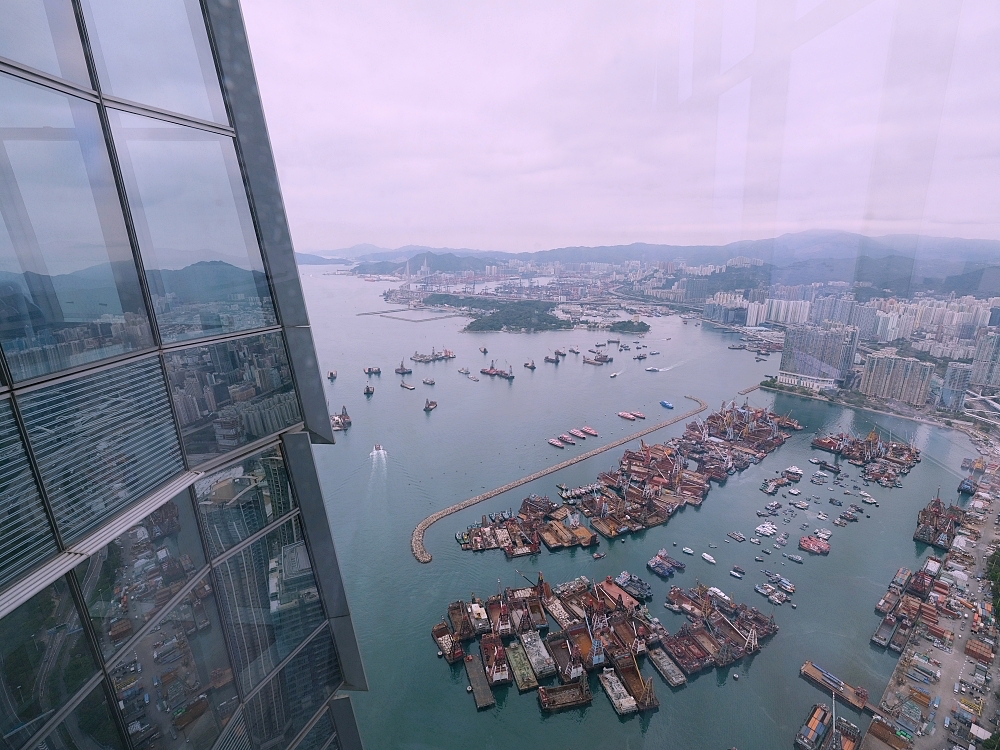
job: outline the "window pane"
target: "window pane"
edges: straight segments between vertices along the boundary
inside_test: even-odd
[[[84,58],[74,12],[70,0],[0,0],[0,56],[49,74],[69,80],[90,88],[91,83]]]
[[[15,381],[152,346],[152,340],[136,271],[95,105],[0,74],[0,213],[0,342]]]
[[[30,442],[39,464],[43,482],[64,541],[68,544],[184,469],[182,463],[158,360],[151,358],[30,391],[18,399]]]
[[[207,576],[145,636],[110,669],[112,683],[134,745],[156,732],[160,734],[159,745],[167,750],[175,750],[187,746],[199,750],[209,749],[239,705],[212,586]]]
[[[41,591],[13,612],[0,620],[0,654],[2,658],[0,669],[4,710],[0,711],[0,728],[9,748],[19,747],[41,728],[45,721],[94,675],[97,669],[88,644],[82,632],[77,611],[65,581],[61,580]]]
[[[42,741],[36,750],[124,750],[124,746],[108,707],[103,689],[99,684],[92,692],[88,694],[66,719]]]
[[[206,563],[189,493],[185,491],[155,511],[77,568],[76,572],[104,657],[109,657],[138,629],[152,618]]]
[[[332,640],[328,632],[323,631],[286,665],[263,689],[247,702],[245,714],[251,730],[251,737],[259,749],[269,747],[279,739],[283,742],[289,742],[311,718],[340,682],[338,666]]]
[[[226,728],[225,735],[218,746],[217,750],[252,750],[252,745],[246,727],[242,712],[239,712],[231,719]]]
[[[205,120],[228,123],[201,11],[197,0],[159,0],[137,3],[126,0],[84,0],[83,7],[102,91],[115,96]]]
[[[298,517],[298,515],[225,561],[215,569],[220,604],[229,634],[238,679],[245,692],[259,682],[311,632],[323,621],[324,615]]]
[[[165,361],[172,397],[180,426],[184,450],[192,466],[255,440],[275,433],[300,421],[301,417],[282,336],[275,332],[215,343],[167,353]]]
[[[299,744],[296,746],[296,750],[322,750],[334,733],[334,728],[332,719],[328,709],[319,720],[309,731]]]
[[[274,325],[275,316],[232,138],[134,115],[110,111],[112,126],[144,264],[163,341],[171,342]]]
[[[19,574],[36,565],[56,552],[56,544],[28,463],[25,449],[15,425],[9,401],[3,398],[0,402],[0,585],[6,584]]]
[[[209,553],[213,558],[290,512],[296,506],[283,458],[279,450],[269,449],[225,468],[195,483],[196,498]]]

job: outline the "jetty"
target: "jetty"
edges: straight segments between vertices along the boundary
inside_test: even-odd
[[[746,395],[760,388],[760,384],[756,384],[746,388],[738,391],[739,395]]]
[[[465,657],[464,664],[477,707],[480,710],[491,707],[496,703],[487,680],[482,661],[478,654],[472,653]]]
[[[872,714],[879,714],[879,709],[869,703],[867,690],[861,687],[854,687],[844,682],[826,670],[807,660],[800,669],[800,675],[812,682],[825,692],[831,692],[834,697],[857,711],[866,711]]]
[[[693,395],[684,397],[699,404],[696,408],[584,453],[494,489],[455,504],[434,513],[419,522],[411,535],[411,552],[419,563],[428,563],[432,562],[432,556],[424,547],[424,536],[428,528],[438,521],[448,516],[502,494],[508,491],[618,447],[676,423],[684,421],[706,409],[708,404]]]

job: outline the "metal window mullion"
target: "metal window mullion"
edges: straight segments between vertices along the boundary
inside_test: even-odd
[[[173,397],[173,393],[167,372],[164,354],[161,350],[157,357],[163,384],[165,389],[167,402],[181,458],[182,464],[185,470],[190,471],[191,467],[187,454],[183,440],[182,430]]]
[[[334,699],[335,691],[324,701],[314,714],[300,731],[287,746],[286,750],[294,750],[304,740],[306,736],[316,725],[322,719],[323,715],[328,713],[330,701]],[[331,740],[336,737],[336,728],[331,715],[330,720],[333,731],[332,736],[325,741],[322,748],[326,748]]]
[[[233,455],[232,452],[225,453],[197,464],[192,470],[204,474],[209,474],[241,458],[246,458],[255,453],[263,451],[271,444],[280,443],[281,436],[288,433],[300,431],[304,426],[304,422],[300,420],[277,432],[258,439],[241,447],[239,455]]]
[[[97,685],[105,680],[105,673],[99,669],[62,707],[55,711],[50,719],[25,743],[21,747],[25,749],[40,747],[43,740],[64,721],[93,690]]]
[[[269,674],[250,690],[246,693],[245,702],[249,702],[267,685],[268,685],[279,676],[282,670],[307,646],[320,636],[324,630],[328,632],[331,641],[333,640],[332,633],[329,629],[329,624],[325,621],[317,626],[315,630],[311,633],[295,648],[271,670]],[[331,691],[331,697],[335,694],[339,684]],[[340,683],[344,682],[341,678]]]
[[[0,71],[21,79],[40,85],[96,103],[98,99],[96,92],[66,79],[62,79],[48,73],[23,64],[8,58],[0,57]]]
[[[171,352],[197,346],[207,346],[212,344],[225,342],[234,339],[277,332],[281,333],[284,329],[277,324],[264,327],[235,331],[187,340],[183,340],[161,344],[160,348],[165,353]]]

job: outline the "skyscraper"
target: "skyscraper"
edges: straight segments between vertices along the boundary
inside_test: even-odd
[[[176,0],[139,4],[108,0],[24,0],[0,39],[0,664],[0,728],[6,747],[231,750],[359,748],[362,744],[346,690],[367,688],[310,445],[334,440],[240,12],[236,2]]]
[[[973,364],[950,362],[947,367],[942,386],[939,403],[940,407],[949,411],[957,412],[963,409],[966,392],[970,384],[973,368]]]
[[[977,343],[973,359],[971,378],[971,385],[995,387],[1000,386],[1000,333],[990,332],[982,336]]]
[[[859,389],[864,394],[875,398],[899,400],[914,406],[921,406],[926,403],[934,370],[933,364],[910,357],[907,358],[896,356],[896,349],[890,348],[871,354],[866,361]]]
[[[857,329],[852,327],[827,328],[806,325],[789,327],[786,331],[778,377],[779,383],[819,390],[832,387],[843,378],[845,372],[852,364],[857,345]]]

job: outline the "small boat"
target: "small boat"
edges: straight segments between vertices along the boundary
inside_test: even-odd
[[[732,577],[739,579],[743,579],[743,574],[740,573],[735,570],[730,570],[729,573]]]
[[[626,412],[619,412],[617,415],[621,418],[631,421],[635,421],[636,417],[632,413]]]
[[[525,362],[523,366],[528,369],[531,370],[535,370],[536,366],[533,360],[533,359],[528,362]]]
[[[402,380],[400,384],[402,388],[409,390],[415,390],[415,386],[411,384],[406,383],[406,382]]]
[[[370,376],[373,375],[380,375],[381,371],[380,367],[372,367],[370,366],[364,369],[365,374]]]
[[[615,378],[623,371],[618,371],[620,372],[615,372],[611,373],[610,378]]]
[[[754,560],[757,562],[762,562],[764,561],[763,557],[757,556],[755,556]]]
[[[576,445],[575,441],[567,434],[563,433],[558,436],[559,440],[568,445]]]
[[[434,379],[430,378],[424,378],[422,381],[423,384],[431,386],[435,385],[435,383]]]
[[[586,434],[580,430],[575,428],[568,430],[569,434],[581,439],[586,439]]]
[[[632,416],[636,418],[637,419],[643,420],[647,417],[641,412],[635,411],[631,412]]]
[[[474,382],[479,382],[479,378],[471,374],[468,374],[467,377]]]
[[[648,353],[651,355],[659,355],[660,353],[659,351],[653,350]]]
[[[425,412],[429,412],[437,408],[438,405],[436,401],[432,401],[428,399],[425,401],[425,405],[423,409]]]
[[[364,389],[364,394],[367,398],[368,397],[372,396],[375,390],[373,386],[369,384]]]
[[[337,376],[337,372],[336,370],[332,370],[328,372],[328,379],[332,382],[336,380]]]
[[[488,354],[488,351],[486,347],[480,347],[479,350],[481,353],[485,355]]]
[[[703,559],[711,564],[716,564],[716,560],[712,556],[707,553],[702,553],[702,555],[701,555]]]
[[[459,374],[469,375],[471,371],[467,367],[463,367],[458,369]]]
[[[567,351],[556,348],[554,352],[556,356],[566,357],[567,355]]]
[[[412,374],[412,370],[405,366],[404,362],[401,359],[400,365],[393,371],[397,374],[402,375]]]
[[[598,436],[598,432],[592,428],[588,426],[581,427],[581,431],[591,436],[596,437]]]
[[[694,551],[691,548],[685,547],[683,549],[682,547],[682,552],[689,555],[695,555]]]
[[[548,443],[553,446],[562,449],[565,447],[558,439],[552,438],[547,440]]]
[[[647,372],[659,372],[659,368],[655,367],[648,367],[644,369]]]
[[[673,404],[665,400],[661,400],[660,403],[661,406],[667,409],[674,409]]]
[[[606,555],[607,554],[603,552],[597,553],[599,552],[594,552],[592,556],[594,560],[598,560],[603,559]]]
[[[378,453],[382,451],[383,449],[381,445],[377,443],[375,443],[374,448],[374,452]]]

